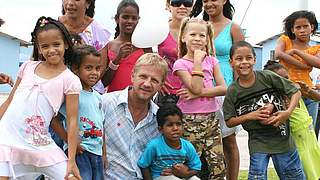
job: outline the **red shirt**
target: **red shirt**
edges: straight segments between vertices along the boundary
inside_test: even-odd
[[[108,87],[108,92],[111,92],[125,89],[127,86],[132,85],[131,78],[131,74],[134,66],[139,57],[143,55],[144,53],[143,49],[136,49],[136,50],[127,56],[128,57],[123,58],[119,64],[119,66],[114,75],[113,79]],[[108,57],[112,62],[116,57],[116,53],[112,51],[109,48],[108,53]]]

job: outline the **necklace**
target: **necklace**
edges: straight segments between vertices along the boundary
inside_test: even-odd
[[[81,20],[76,21],[72,21],[72,19],[70,19],[66,18],[64,22],[64,24],[68,30],[71,34],[76,34],[80,33],[84,31],[86,27],[86,23],[87,25],[85,18],[84,18]]]

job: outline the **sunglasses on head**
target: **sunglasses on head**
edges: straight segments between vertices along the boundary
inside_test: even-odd
[[[192,7],[193,3],[193,1],[191,0],[172,0],[170,3],[171,6],[176,7],[180,7],[182,5],[185,7]]]

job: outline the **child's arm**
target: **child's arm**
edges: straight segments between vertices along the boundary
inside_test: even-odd
[[[0,120],[10,104],[17,89],[17,88],[19,85],[22,79],[19,77],[18,77],[15,84],[14,85],[14,86],[8,97],[4,103],[0,106]]]
[[[296,54],[297,55],[307,62],[309,64],[314,67],[320,68],[320,53],[319,53],[315,55],[313,55],[306,53],[303,51],[296,49],[292,49],[287,52],[287,53],[292,56],[292,55]]]
[[[145,168],[141,168],[140,167],[141,171],[143,177],[143,180],[153,180],[152,177],[151,172],[149,167]]]
[[[112,81],[116,71],[117,71],[119,64],[123,58],[127,57],[131,52],[132,54],[132,50],[133,46],[132,43],[128,42],[121,44],[119,48],[119,51],[116,57],[113,61],[108,61],[109,63],[107,68],[106,66],[106,71],[103,75],[101,79],[104,85],[104,86],[108,86]],[[111,43],[110,43],[107,46],[111,47]]]
[[[0,73],[0,84],[8,84],[12,87],[14,83],[11,77],[3,73]]]
[[[68,142],[68,156],[67,173],[65,178],[66,178],[71,174],[73,174],[76,178],[81,179],[80,173],[75,161],[76,150],[78,143],[78,122],[77,124],[78,113],[79,95],[77,94],[68,94],[70,95],[66,95],[66,102],[67,122],[67,128],[68,138],[67,136]]]
[[[173,174],[178,177],[181,178],[189,178],[193,176],[198,174],[198,171],[190,169],[184,164],[177,164],[172,167],[172,174]]]
[[[198,95],[202,92],[203,86],[203,77],[196,75],[192,75],[188,72],[187,71],[177,70],[176,73],[182,81],[183,83],[190,92],[196,95]],[[206,55],[206,52],[199,50],[195,50],[194,53],[194,62],[193,71],[196,72],[202,72],[202,68],[201,66],[202,62]]]
[[[258,120],[261,121],[267,121],[269,117],[271,112],[270,113],[268,109],[267,111],[265,107],[262,107],[257,110],[240,116],[233,117],[226,121],[226,125],[229,127],[233,127],[241,124],[246,122]]]
[[[50,126],[54,131],[64,142],[68,142],[67,137],[67,133],[62,125],[59,121],[59,117],[57,116],[55,116],[52,120],[50,124]]]
[[[216,86],[212,88],[204,88],[202,92],[201,91],[201,96],[204,97],[209,97],[222,96],[226,94],[227,87],[224,80],[222,73],[221,73],[219,64],[214,65],[213,74],[216,84]]]
[[[270,123],[268,124],[273,124],[274,126],[278,126],[282,124],[287,120],[288,120],[293,111],[299,102],[299,100],[301,97],[301,93],[302,92],[298,91],[292,95],[290,99],[290,102],[288,108],[284,111],[278,111],[273,114],[272,115],[272,120],[268,122]]]
[[[275,50],[275,57],[278,59],[282,59],[288,63],[296,66],[302,69],[306,69],[310,68],[309,66],[300,62],[292,56],[289,54],[285,52],[285,42],[282,41],[284,40],[279,39],[277,42]]]
[[[215,87],[209,88],[203,88],[200,94],[198,95],[194,94],[190,91],[187,89],[181,89],[177,90],[177,95],[184,99],[188,100],[200,97],[210,97],[221,96],[225,95],[227,88],[227,87],[223,78],[222,74],[220,70],[219,64],[216,64],[214,67],[213,74],[215,79],[216,85]]]

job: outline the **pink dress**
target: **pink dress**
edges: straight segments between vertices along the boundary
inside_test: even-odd
[[[21,67],[19,71],[18,77],[22,79],[7,110],[0,121],[0,163],[8,162],[11,170],[15,176],[20,176],[32,172],[31,166],[43,167],[51,166],[67,160],[67,158],[64,153],[53,141],[48,131],[51,120],[57,113],[61,105],[64,100],[64,96],[68,94],[79,94],[81,87],[80,79],[68,69],[64,70],[62,73],[55,77],[50,79],[44,79],[38,76],[34,72],[36,67],[42,61],[26,61]]]

